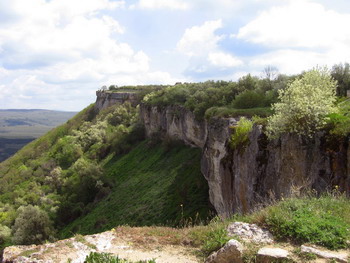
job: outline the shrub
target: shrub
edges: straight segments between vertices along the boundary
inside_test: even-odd
[[[338,112],[329,114],[328,117],[328,125],[330,129],[330,134],[342,138],[346,136],[350,133],[350,100],[348,99],[341,99],[337,105],[338,109]]]
[[[345,197],[334,197],[329,195],[318,198],[314,197],[310,198],[293,198],[285,200],[273,206],[269,207],[264,211],[265,215],[265,222],[276,237],[281,238],[293,239],[300,242],[308,242],[323,246],[332,249],[338,249],[348,247],[347,241],[350,237],[350,220],[349,222],[350,211],[349,200]]]
[[[295,80],[284,89],[279,91],[279,98],[280,102],[274,104],[272,107],[275,111],[275,114],[268,119],[267,134],[270,138],[275,138],[285,132],[293,132],[301,135],[305,135],[310,137],[318,130],[325,126],[328,114],[336,111],[334,104],[336,100],[335,91],[336,83],[330,75],[327,69],[315,69],[305,73],[302,77]]]
[[[0,225],[0,244],[2,244],[8,242],[10,239],[11,233],[11,229],[9,227],[2,225]]]
[[[330,127],[330,134],[333,135],[341,137],[343,137],[347,136],[350,132],[350,117],[339,113],[333,113],[329,115],[328,116],[328,123]]]
[[[232,149],[238,149],[236,148],[243,149],[249,142],[249,134],[252,129],[253,125],[253,123],[251,120],[247,119],[243,116],[238,122],[236,127],[233,127],[233,132],[231,136],[229,144]]]
[[[243,109],[254,108],[264,106],[265,102],[265,96],[254,91],[248,90],[237,95],[233,102],[233,106],[238,109]]]
[[[23,206],[18,209],[18,215],[15,221],[15,223],[12,229],[13,235],[12,241],[16,244],[21,244],[25,245],[32,244],[39,244],[46,240],[49,240],[53,238],[53,230],[52,223],[49,218],[46,212],[42,210],[37,206],[30,205],[23,207]]]

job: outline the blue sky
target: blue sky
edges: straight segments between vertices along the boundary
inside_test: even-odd
[[[275,66],[280,73],[289,74],[299,73],[312,67],[326,65],[330,67],[337,63],[350,62],[350,5],[347,0],[183,0],[14,0],[0,0],[0,108],[39,108],[78,111],[95,101],[95,91],[104,85],[171,84],[180,81],[195,82],[209,80],[236,80],[249,72],[260,77],[264,68],[268,66]]]

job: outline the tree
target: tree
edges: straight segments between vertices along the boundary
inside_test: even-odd
[[[46,212],[42,210],[37,206],[27,205],[29,206],[23,206],[18,209],[18,215],[15,221],[15,223],[12,229],[13,235],[13,242],[16,244],[21,244],[25,245],[34,244],[39,244],[43,242],[52,238],[54,232],[51,221],[48,216]]]
[[[265,67],[263,71],[263,74],[265,78],[266,79],[270,81],[272,81],[276,79],[278,75],[278,69],[276,67],[272,66],[268,65],[270,66]]]
[[[331,76],[329,72],[326,68],[318,68],[307,72],[300,78],[296,79],[283,90],[279,90],[279,102],[274,104],[272,107],[275,112],[275,114],[268,119],[267,134],[270,138],[277,138],[281,133],[290,132],[311,137],[316,131],[324,127],[326,123],[327,115],[335,111],[336,89],[337,83]]]
[[[333,66],[331,74],[334,79],[337,80],[338,84],[337,89],[337,95],[340,96],[346,96],[347,90],[349,90],[350,88],[350,67],[349,63],[345,63],[344,66],[341,62],[340,64],[336,65]]]

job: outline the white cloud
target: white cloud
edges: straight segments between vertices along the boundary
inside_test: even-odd
[[[288,49],[282,49],[274,51],[265,54],[259,55],[250,59],[250,64],[251,68],[258,68],[262,69],[270,65],[277,67],[280,72],[286,74],[295,74],[299,73],[304,70],[308,70],[318,65],[321,66],[327,66],[331,69],[331,66],[340,62],[349,61],[350,59],[350,54],[342,53],[346,50],[340,50],[337,52],[323,53],[312,51],[307,51]]]
[[[290,1],[288,5],[277,7],[273,7],[268,10],[263,12],[256,18],[240,29],[237,36],[239,38],[253,43],[262,44],[271,47],[296,47],[319,48],[328,48],[333,47],[341,43],[345,43],[350,44],[350,32],[347,27],[350,23],[350,15],[346,14],[341,14],[331,10],[326,10],[324,6],[314,2],[303,0]]]
[[[294,74],[299,73],[303,70],[308,70],[318,65],[331,67],[332,65],[350,60],[349,46],[350,44],[350,31],[346,28],[350,21],[350,15],[336,12],[331,10],[320,4],[307,0],[292,0],[282,6],[271,7],[267,10],[262,12],[254,19],[239,29],[238,34],[232,34],[231,38],[248,41],[254,44],[261,45],[274,49],[275,50],[248,58],[250,69],[264,68],[269,65],[276,66],[280,72],[288,74]]]
[[[232,55],[222,52],[211,52],[210,54],[209,52],[208,58],[209,62],[215,66],[226,68],[235,67],[243,64],[242,60],[239,59],[232,56]]]
[[[215,34],[216,30],[222,27],[222,22],[219,18],[219,20],[207,21],[201,26],[194,26],[185,30],[185,33],[177,44],[177,49],[182,52],[190,56],[201,55],[209,53],[211,51],[216,49],[219,41],[223,39],[224,36]]]
[[[165,9],[182,10],[186,10],[190,8],[189,4],[184,1],[178,0],[139,0],[139,2],[135,4],[130,6],[131,9],[137,8],[144,9]]]
[[[188,56],[189,60],[189,64],[185,72],[186,75],[193,75],[201,78],[210,77],[219,73],[222,77],[222,74],[227,74],[226,70],[232,70],[232,68],[243,65],[243,61],[239,58],[227,52],[221,51],[220,42],[226,39],[226,34],[217,34],[217,30],[223,28],[223,23],[221,19],[204,22],[202,25],[190,27],[186,29],[182,37],[177,44],[177,51]]]
[[[125,1],[93,0],[85,0],[83,4],[77,0],[53,0],[49,1],[41,0],[13,0],[7,5],[3,5],[4,0],[0,0],[0,6],[5,8],[1,12],[16,18],[4,24],[0,24],[0,76],[2,80],[0,91],[1,97],[6,96],[6,101],[1,101],[1,107],[8,108],[24,107],[47,108],[78,110],[94,100],[94,91],[107,81],[114,79],[117,85],[134,83],[140,84],[161,81],[168,83],[174,80],[169,73],[157,71],[153,73],[150,68],[148,55],[142,51],[135,50],[128,44],[116,40],[119,35],[125,33],[125,28],[113,17],[104,13],[103,11],[121,8],[125,5]],[[128,83],[122,81],[128,79]]]

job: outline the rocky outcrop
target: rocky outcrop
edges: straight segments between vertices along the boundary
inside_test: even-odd
[[[251,224],[242,222],[232,222],[227,228],[227,232],[229,237],[238,237],[242,240],[245,241],[249,241],[249,242],[258,244],[263,243],[273,243],[273,237],[271,233],[267,230],[259,227],[255,224]]]
[[[305,138],[292,134],[286,134],[275,140],[268,140],[260,125],[255,125],[249,135],[249,144],[243,149],[231,149],[228,145],[232,131],[232,127],[236,125],[237,119],[230,118],[215,119],[198,121],[193,113],[180,106],[172,106],[163,108],[144,105],[140,105],[141,117],[144,123],[147,136],[157,135],[181,140],[189,145],[201,148],[203,152],[201,163],[201,170],[208,182],[210,200],[219,215],[223,217],[228,217],[234,213],[251,211],[260,204],[275,198],[287,197],[311,188],[319,192],[336,188],[349,194],[350,188],[350,149],[348,140],[332,145],[327,142],[325,135],[321,132],[312,139]]]
[[[15,246],[7,247],[4,249],[2,262],[7,263],[65,263],[69,262],[74,263],[83,263],[88,255],[92,252],[96,253],[107,253],[124,261],[131,262],[139,262],[153,259],[158,263],[197,263],[198,261],[194,255],[195,249],[177,245],[166,245],[158,243],[156,238],[150,239],[146,236],[140,236],[137,230],[134,233],[130,232],[126,234],[116,229],[98,234],[84,236],[78,235],[69,239],[61,240],[54,243],[46,243],[41,245]],[[103,262],[96,259],[94,262]],[[121,262],[117,260],[112,262]]]
[[[243,246],[239,241],[232,239],[231,239],[220,249],[217,251],[211,254],[205,261],[205,263],[229,263],[233,262],[238,263],[243,263],[242,257],[243,253]]]
[[[348,262],[348,254],[343,252],[332,252],[314,248],[308,246],[302,245],[301,248],[301,252],[304,253],[313,254],[317,256],[318,257],[323,258],[337,262],[346,263]]]
[[[279,262],[283,263],[284,262],[288,262],[289,258],[289,253],[287,250],[279,248],[269,247],[260,248],[257,254],[257,262],[260,263],[275,263]]]
[[[148,107],[144,105],[140,106],[141,117],[146,129],[146,136],[150,137],[154,135],[165,135],[170,137],[174,139],[180,140],[191,146],[195,146],[200,148],[204,148],[208,135],[208,124],[204,121],[197,121],[194,114],[180,106],[170,106],[165,108],[155,107]]]
[[[97,98],[95,104],[95,109],[97,112],[110,106],[117,104],[123,104],[123,103],[128,101],[129,102],[134,106],[139,105],[140,101],[139,95],[135,92],[117,92],[102,90],[100,90],[96,92],[96,94]]]

